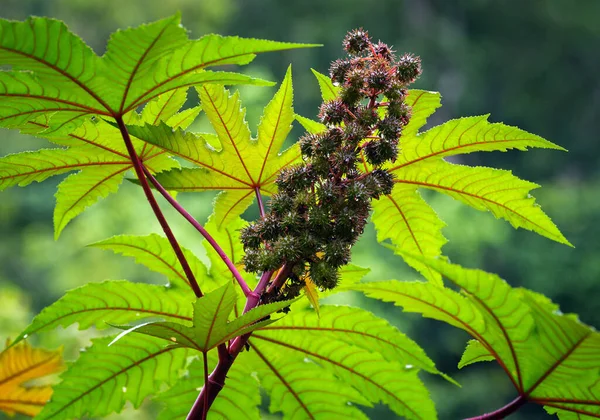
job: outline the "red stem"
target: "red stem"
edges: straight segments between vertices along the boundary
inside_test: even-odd
[[[260,215],[262,217],[266,216],[265,215],[265,209],[263,205],[262,199],[260,191],[260,189],[257,185],[257,187],[255,187],[255,192],[258,204]]]
[[[175,237],[152,192],[144,173],[144,167],[139,157],[136,152],[122,117],[114,117],[117,123],[124,141],[137,176],[148,201],[153,210],[155,215],[172,247],[179,261],[191,287],[195,294],[199,299],[203,295],[196,279],[184,255],[182,250]]]
[[[208,379],[208,386],[203,387],[186,419],[188,420],[198,420],[206,405],[209,409],[221,390],[224,386],[226,377],[228,372],[239,353],[243,350],[251,335],[251,333],[235,338],[230,345],[228,354],[224,355],[219,348],[219,361],[216,367],[210,375]],[[267,286],[271,277],[274,272],[268,271],[263,273],[259,282],[252,294],[248,295],[244,311],[244,313],[259,305],[260,301],[260,296]],[[291,270],[284,264],[270,287],[272,288],[275,282],[282,284],[284,283]]]
[[[512,401],[506,405],[495,411],[478,416],[466,419],[464,420],[500,420],[517,411],[520,407],[524,405],[527,401],[526,396],[520,395]]]
[[[238,283],[246,297],[252,292],[237,269],[234,264],[224,251],[205,228],[175,200],[147,169],[148,168],[143,167],[144,172],[153,185],[170,204],[205,238],[217,253],[227,266]]]
[[[204,351],[203,356],[204,373],[205,387],[208,382],[208,362],[207,353],[205,352]],[[208,398],[207,400],[208,393],[205,397],[205,401],[204,408],[202,414],[202,420],[206,420],[207,418],[208,408]]]

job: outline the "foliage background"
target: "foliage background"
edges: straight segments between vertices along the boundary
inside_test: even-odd
[[[32,14],[59,18],[102,55],[108,34],[119,28],[140,24],[182,11],[183,23],[195,38],[209,32],[286,41],[323,43],[324,48],[263,55],[247,71],[272,80],[281,80],[290,61],[294,64],[295,111],[313,118],[320,101],[318,87],[308,67],[327,72],[329,62],[341,54],[340,42],[347,30],[361,26],[400,52],[409,51],[422,56],[425,73],[414,87],[441,91],[444,105],[431,120],[430,125],[461,116],[492,113],[490,120],[513,125],[542,136],[570,150],[570,154],[543,150],[471,155],[462,162],[510,169],[518,176],[544,185],[533,194],[577,249],[570,249],[526,231],[515,231],[507,224],[436,194],[431,202],[449,226],[443,231],[450,242],[443,250],[454,262],[498,273],[516,287],[520,285],[542,292],[561,304],[563,312],[578,312],[584,322],[600,327],[600,226],[597,222],[600,211],[600,112],[600,49],[600,2],[593,0],[552,0],[499,1],[483,0],[380,0],[376,2],[343,0],[288,2],[272,0],[141,0],[92,2],[85,0],[0,0],[0,18],[23,19]],[[55,244],[51,226],[55,187],[62,177],[0,194],[0,337],[15,336],[41,308],[59,298],[66,290],[90,281],[126,278],[132,280],[157,282],[162,280],[125,259],[84,245],[117,233],[142,234],[160,230],[141,194],[132,184],[75,220]],[[509,381],[495,364],[475,366],[458,373],[456,366],[467,339],[465,334],[382,303],[360,300],[359,296],[343,296],[346,302],[359,303],[386,317],[421,344],[442,369],[463,384],[462,390],[435,378],[424,378],[431,387],[441,419],[455,419],[498,408],[516,396]],[[353,262],[373,267],[369,279],[414,279],[416,275],[383,247],[374,247],[375,233],[370,228],[354,251]],[[4,130],[0,131],[0,155],[43,146],[45,142]],[[241,88],[251,122],[255,121],[275,88]],[[47,346],[66,344],[71,358],[88,338],[71,329],[38,339]],[[208,216],[212,199],[209,195],[181,196],[181,200],[201,221]],[[172,212],[167,212],[184,244],[202,254],[196,235]],[[546,418],[540,408],[530,407],[513,416],[517,419]],[[367,411],[374,420],[394,417],[383,406]],[[129,412],[115,418],[152,418],[151,410],[136,414]]]

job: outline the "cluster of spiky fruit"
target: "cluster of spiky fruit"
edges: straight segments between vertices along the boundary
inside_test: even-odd
[[[338,283],[338,269],[349,262],[351,248],[363,231],[371,208],[370,201],[391,192],[393,185],[393,175],[381,166],[397,158],[402,129],[410,119],[410,107],[404,103],[407,94],[406,87],[421,74],[420,59],[408,53],[397,59],[386,44],[372,42],[367,32],[360,29],[348,33],[343,44],[349,56],[331,63],[330,74],[333,84],[340,87],[338,98],[321,104],[319,118],[328,128],[320,133],[304,135],[299,141],[304,163],[281,170],[276,182],[279,190],[270,200],[270,212],[243,230],[242,239],[246,254],[244,260],[246,270],[252,272],[275,270],[285,265],[290,281],[270,299],[292,298],[299,294],[305,284],[304,277],[308,275],[316,286],[322,289],[333,289]]]

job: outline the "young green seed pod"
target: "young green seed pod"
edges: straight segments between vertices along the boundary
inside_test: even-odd
[[[337,269],[325,262],[315,262],[311,263],[309,271],[311,279],[317,286],[323,289],[328,290],[335,288],[339,280],[339,277]]]

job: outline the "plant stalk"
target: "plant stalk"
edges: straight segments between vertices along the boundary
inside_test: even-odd
[[[252,333],[250,333],[235,338],[230,345],[228,354],[224,355],[219,350],[219,362],[209,377],[206,385],[203,387],[186,419],[188,420],[200,420],[205,406],[210,407],[224,386],[227,374],[240,352],[244,349]],[[268,271],[263,273],[259,282],[252,294],[248,295],[244,310],[244,314],[260,304],[260,296],[266,288],[273,273]],[[283,283],[291,271],[284,265],[280,270],[274,282]]]
[[[464,420],[500,420],[505,418],[511,414],[515,412],[525,404],[527,403],[526,396],[520,395],[512,401],[506,405],[495,411],[478,416],[469,418]]]
[[[202,292],[185,256],[155,198],[147,181],[144,171],[144,166],[136,152],[122,117],[115,117],[115,118],[136,173],[147,199],[156,217],[171,245],[179,261],[191,287],[198,299],[203,296]]]
[[[231,260],[224,251],[206,229],[169,194],[168,192],[148,170],[145,166],[141,165],[147,178],[151,181],[154,186],[169,203],[195,228],[209,243],[217,253],[227,266],[243,291],[244,295],[247,296],[252,292],[251,290]]]

